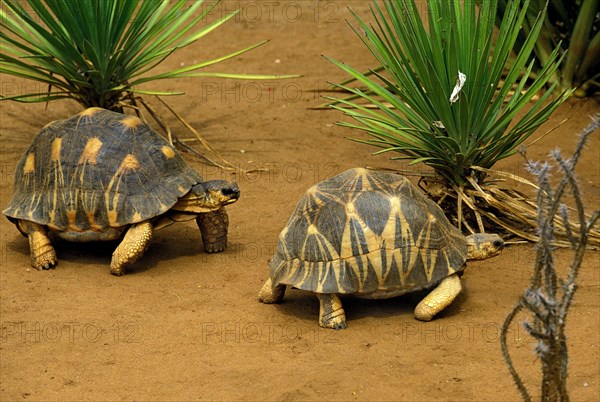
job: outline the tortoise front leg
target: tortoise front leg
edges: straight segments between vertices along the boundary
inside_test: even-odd
[[[443,279],[436,288],[435,288],[417,305],[414,311],[415,318],[422,321],[429,321],[436,315],[452,303],[452,302],[461,291],[461,286],[460,279],[456,273]]]
[[[264,303],[270,304],[275,303],[279,303],[283,299],[286,288],[286,285],[278,285],[274,287],[272,285],[272,281],[270,277],[265,283],[259,293],[259,300]]]
[[[151,222],[145,221],[133,225],[128,229],[122,241],[113,253],[110,269],[111,274],[121,276],[125,271],[126,266],[131,264],[138,260],[145,252],[152,238],[153,227]]]
[[[320,303],[319,325],[325,328],[340,329],[346,329],[347,327],[345,313],[343,309],[341,301],[336,294],[322,294],[316,293]]]
[[[201,214],[197,217],[196,221],[201,232],[204,248],[207,253],[213,253],[225,250],[227,243],[227,238],[229,219],[224,207],[216,211]]]
[[[28,236],[30,248],[31,262],[32,267],[38,270],[47,269],[55,267],[57,263],[57,259],[55,251],[48,236],[46,227],[30,221],[23,220],[19,220],[18,225],[20,230]]]

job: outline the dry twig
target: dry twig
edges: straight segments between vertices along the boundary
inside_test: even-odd
[[[530,284],[507,317],[502,327],[501,336],[502,351],[510,372],[524,400],[531,401],[531,397],[515,368],[507,347],[507,333],[510,325],[519,313],[527,313],[533,321],[524,323],[526,331],[538,341],[535,351],[541,361],[542,375],[541,393],[543,401],[569,401],[566,384],[568,364],[568,355],[565,331],[567,314],[577,288],[576,281],[587,245],[591,238],[591,230],[600,217],[600,210],[596,210],[590,215],[586,215],[578,184],[574,175],[574,168],[589,135],[600,126],[600,118],[596,116],[595,121],[585,129],[571,159],[564,159],[559,150],[552,151],[551,155],[563,176],[554,190],[550,183],[550,163],[527,162],[527,169],[537,177],[538,186],[537,199],[537,255]],[[564,240],[573,251],[573,258],[566,279],[559,278],[555,269],[553,251],[559,229]],[[569,221],[568,208],[560,202],[564,195],[571,195],[574,201],[577,225]]]

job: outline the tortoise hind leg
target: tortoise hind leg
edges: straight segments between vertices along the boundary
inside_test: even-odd
[[[113,253],[110,269],[111,274],[119,276],[123,274],[127,265],[131,264],[138,260],[145,252],[152,238],[153,227],[151,222],[145,221],[131,226],[127,231],[122,241]]]
[[[213,253],[225,250],[227,243],[227,237],[229,221],[228,216],[224,208],[219,209],[219,210],[201,214],[195,219],[201,232],[204,248],[207,253]]]
[[[343,309],[341,301],[336,294],[322,294],[316,293],[320,303],[319,325],[325,328],[340,329],[346,329],[347,327],[345,313]]]
[[[267,304],[278,303],[283,299],[286,288],[286,285],[278,285],[273,288],[271,277],[265,283],[260,291],[258,296],[260,301]]]
[[[19,220],[18,225],[19,229],[28,236],[30,248],[31,262],[32,267],[38,270],[47,269],[55,267],[57,263],[57,259],[55,251],[48,236],[46,227],[26,220]]]
[[[452,303],[452,302],[461,291],[461,286],[460,279],[456,273],[443,279],[436,288],[435,288],[418,304],[414,311],[415,318],[422,321],[429,321],[436,315]]]

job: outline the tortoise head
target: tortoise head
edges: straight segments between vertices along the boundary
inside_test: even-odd
[[[466,236],[467,247],[468,247],[467,259],[484,259],[492,257],[498,254],[504,248],[504,241],[499,235],[486,233],[478,233]]]
[[[195,213],[203,213],[218,210],[226,205],[236,202],[240,195],[240,189],[236,183],[232,183],[222,180],[212,180],[200,183],[192,187],[190,191],[184,196],[180,198],[173,208],[174,210]]]

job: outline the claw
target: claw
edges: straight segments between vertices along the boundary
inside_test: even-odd
[[[221,252],[225,250],[225,247],[223,246],[219,246],[209,245],[205,247],[205,251],[208,253],[216,253]]]
[[[346,322],[342,322],[334,325],[334,330],[338,330],[347,329],[347,325]]]
[[[57,262],[55,261],[43,261],[36,263],[32,263],[32,267],[39,271],[45,270],[52,269],[56,268]]]
[[[117,276],[122,276],[125,270],[122,267],[118,269],[111,267],[110,272],[112,275]]]

